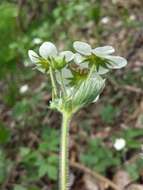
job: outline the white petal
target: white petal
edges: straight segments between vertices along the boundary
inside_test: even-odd
[[[100,96],[98,95],[93,102],[93,103],[97,102]]]
[[[80,53],[84,55],[90,55],[92,50],[91,46],[88,44],[84,42],[77,41],[76,40],[73,44],[74,49],[79,53]]]
[[[113,146],[114,146],[114,148],[118,151],[122,150],[126,145],[126,143],[125,139],[121,138],[117,139],[116,140]]]
[[[38,54],[33,51],[34,50],[29,50],[28,53],[30,60],[34,63],[35,63],[39,62],[39,58]]]
[[[93,53],[96,54],[107,54],[105,55],[111,54],[115,52],[115,49],[111,46],[104,46],[102,47],[98,47],[92,50]]]
[[[71,51],[63,51],[62,53],[61,51],[59,55],[63,57],[65,57],[66,62],[70,62],[74,57],[74,53]]]
[[[74,58],[75,63],[78,64],[79,64],[84,61],[84,57],[79,54],[80,53],[75,53]]]
[[[55,45],[53,43],[49,42],[45,42],[40,46],[39,51],[39,53],[42,57],[46,59],[47,58],[50,56],[51,57],[53,57],[57,55],[57,49]]]
[[[22,94],[26,93],[28,91],[29,87],[26,83],[25,85],[21,86],[19,92]]]
[[[106,74],[108,71],[109,73],[109,69],[103,68],[105,67],[100,66],[98,70],[98,74],[101,75]]]
[[[126,66],[127,64],[127,60],[125,58],[118,56],[107,56],[104,58],[107,58],[109,60],[110,64],[108,64],[108,68],[115,69],[119,69]]]
[[[63,78],[71,78],[72,76],[72,74],[70,70],[66,68],[63,68],[62,70]]]
[[[84,68],[88,68],[88,62],[84,62],[84,57],[82,56],[78,53],[77,52],[74,56],[74,60],[76,64],[80,65],[80,67]]]
[[[64,83],[66,86],[69,82],[68,78],[71,78],[72,76],[72,74],[70,70],[66,68],[64,68],[62,70],[61,69],[62,75],[64,79]],[[56,78],[58,83],[61,84],[61,80],[60,73],[58,72],[56,72]]]
[[[44,73],[47,71],[43,68],[39,66],[37,66],[36,69],[41,72]]]

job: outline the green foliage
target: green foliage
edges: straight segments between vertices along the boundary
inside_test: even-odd
[[[59,139],[60,141],[59,136],[59,131],[46,127],[43,127],[42,134],[42,141],[39,145],[39,150],[42,152],[58,151],[59,149],[58,147],[59,143]]]
[[[141,147],[141,142],[138,140],[141,139],[143,135],[143,130],[141,129],[133,128],[131,129],[129,128],[125,130],[119,135],[122,136],[126,141],[128,149],[140,149]]]
[[[29,113],[30,115],[31,107],[30,103],[27,99],[23,99],[22,101],[16,103],[16,104],[13,109],[13,116],[16,118],[21,120],[22,119],[26,118],[28,115]]]
[[[43,126],[41,139],[42,139],[41,143],[39,143],[39,145],[38,149],[34,150],[31,149],[27,147],[21,147],[20,149],[21,163],[23,164],[27,171],[27,175],[26,180],[30,181],[37,180],[45,176],[48,176],[48,178],[55,181],[56,179],[57,181],[58,165],[58,158],[57,151],[58,153],[59,140],[57,131],[51,128],[44,127]],[[34,170],[35,172],[33,173],[32,171]]]
[[[10,139],[11,134],[10,136],[10,130],[2,123],[0,121],[0,144],[4,144],[7,143]]]
[[[109,104],[104,107],[103,108],[100,113],[101,117],[103,121],[104,122],[108,124],[113,124],[113,123],[118,111],[118,109],[110,104]]]
[[[5,181],[9,172],[9,170],[10,170],[12,165],[11,164],[10,160],[7,159],[5,154],[4,151],[3,152],[0,148],[0,185]]]
[[[16,24],[17,8],[14,4],[8,3],[2,3],[0,6],[0,33],[3,35],[0,35],[0,41],[3,46],[1,49],[0,54],[0,64],[1,68],[0,73],[2,75],[4,71],[5,68],[8,67],[11,69],[15,66],[14,65],[13,63],[10,63],[16,55],[12,50],[11,52],[10,44],[15,40],[16,32]]]
[[[17,185],[19,184],[15,185],[13,190],[39,190],[41,189],[35,186],[27,187],[29,188],[22,186],[24,185]]]
[[[80,158],[83,163],[87,166],[88,166],[94,170],[103,173],[105,173],[108,168],[114,167],[119,165],[120,163],[120,158],[114,156],[113,151],[107,147],[102,143],[100,139],[92,139],[88,141],[87,148],[84,153],[82,153]]]
[[[12,106],[16,103],[19,93],[18,92],[18,87],[16,83],[14,83],[16,82],[11,80],[7,86],[7,87],[4,93],[4,98],[3,99],[6,104],[11,107]]]
[[[30,125],[31,121],[35,126],[38,122],[38,118],[44,113],[39,112],[35,112],[36,109],[41,106],[42,102],[43,93],[40,91],[39,93],[31,94],[26,94],[30,96],[24,97],[20,100],[16,102],[12,109],[12,115],[15,120],[22,123],[19,124],[21,128],[22,127],[29,124]]]
[[[20,185],[15,185],[14,190],[28,190],[26,188]]]
[[[125,167],[125,168],[132,178],[132,180],[136,180],[139,179],[140,174],[143,169],[143,159],[141,158],[139,159],[135,162],[131,164],[127,164]]]

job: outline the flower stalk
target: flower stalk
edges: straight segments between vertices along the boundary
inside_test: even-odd
[[[53,68],[49,67],[49,71],[52,85],[53,91],[54,98],[55,96],[56,98],[58,94],[57,93],[57,89],[54,78],[52,69]]]
[[[68,190],[69,174],[69,166],[68,162],[69,158],[68,160],[69,152],[69,127],[71,116],[71,115],[67,113],[63,113],[62,127],[61,140],[61,148],[60,152],[61,150],[60,166],[60,173],[59,180],[60,178],[59,186],[59,190]]]

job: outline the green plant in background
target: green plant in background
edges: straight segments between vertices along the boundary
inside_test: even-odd
[[[107,106],[102,109],[100,113],[101,115],[102,120],[106,123],[108,124],[112,124],[114,120],[116,115],[117,115],[118,109],[110,104],[107,105]]]
[[[53,180],[57,180],[57,170],[58,158],[56,154],[53,153],[56,152],[58,150],[59,138],[57,138],[57,134],[54,133],[57,131],[52,130],[47,130],[47,132],[49,131],[49,136],[48,141],[44,141],[44,139],[43,138],[43,142],[39,144],[39,146],[37,150],[32,150],[29,148],[25,147],[21,147],[20,151],[20,155],[22,159],[21,163],[28,169],[27,175],[26,177],[28,181],[39,180],[37,179],[44,177],[42,176],[48,175],[49,179]],[[56,138],[53,140],[50,139],[54,137]],[[48,154],[46,154],[46,153],[48,149]],[[33,174],[33,170],[35,171]],[[25,177],[24,175],[24,177],[23,180]]]
[[[60,176],[59,190],[68,190],[68,176],[69,172],[68,155],[69,127],[71,119],[74,113],[83,107],[89,104],[97,101],[105,85],[105,80],[100,75],[107,73],[111,69],[116,69],[124,67],[128,62],[122,57],[110,55],[114,52],[114,47],[108,46],[100,47],[92,49],[90,45],[84,42],[77,41],[73,43],[73,46],[76,51],[74,54],[72,51],[65,51],[59,52],[54,44],[50,42],[45,42],[40,46],[39,51],[39,55],[32,50],[28,52],[30,58],[36,69],[49,76],[51,80],[52,90],[52,100],[50,104],[50,108],[58,110],[63,116],[61,138],[61,147],[60,170]]]
[[[98,139],[92,139],[88,140],[86,147],[86,151],[85,149],[86,154],[83,152],[80,156],[80,160],[87,166],[88,166],[94,170],[101,173],[105,175],[107,169],[112,167],[112,168],[116,166],[120,165],[120,158],[114,155],[114,153],[112,149],[105,146],[101,140],[102,139],[96,138]]]

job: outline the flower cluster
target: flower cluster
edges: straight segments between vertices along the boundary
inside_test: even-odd
[[[101,47],[93,48],[88,44],[84,42],[76,41],[72,44],[75,52],[69,51],[65,51],[59,52],[54,44],[50,42],[45,42],[40,46],[39,51],[39,55],[32,50],[28,50],[29,57],[34,64],[37,69],[42,72],[50,75],[52,85],[53,93],[53,99],[52,106],[57,108],[57,104],[59,108],[60,106],[60,110],[63,109],[63,104],[65,109],[69,108],[73,110],[73,106],[78,108],[92,102],[95,102],[98,98],[104,86],[105,80],[100,76],[112,69],[118,69],[126,66],[127,62],[123,57],[111,55],[116,50],[111,46],[105,46]]]

